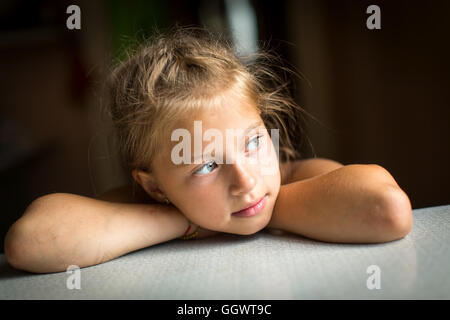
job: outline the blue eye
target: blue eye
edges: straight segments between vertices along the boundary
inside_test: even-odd
[[[213,171],[217,165],[214,161],[211,161],[202,166],[199,170],[195,171],[196,174],[202,175],[207,174]],[[212,166],[215,165],[215,167]]]
[[[256,150],[259,146],[260,139],[264,136],[261,135],[256,137],[255,138],[248,142],[247,147],[247,148],[249,151],[253,151],[251,150],[249,149],[251,148],[248,148],[249,145],[252,144],[254,145],[254,149],[253,150]]]

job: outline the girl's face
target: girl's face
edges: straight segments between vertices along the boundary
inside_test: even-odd
[[[280,186],[280,174],[277,152],[259,114],[253,106],[243,102],[234,97],[230,97],[215,111],[200,113],[178,123],[175,128],[186,129],[190,132],[191,144],[191,161],[187,164],[175,164],[173,151],[174,146],[179,145],[182,140],[168,141],[160,155],[153,164],[154,176],[160,190],[164,192],[166,196],[189,220],[206,229],[223,232],[246,235],[255,233],[267,226],[270,220]],[[211,143],[207,158],[200,159],[201,163],[194,163],[194,139],[196,139],[194,129],[194,121],[201,121],[202,141],[201,154],[205,152]],[[218,145],[213,137],[210,141],[203,136],[208,129],[218,130],[223,138],[222,148],[211,148]],[[263,209],[254,208],[249,211],[258,213],[248,217],[232,215],[238,211],[247,208],[262,199]],[[231,140],[233,148],[227,147],[230,140],[226,130],[244,134],[240,136],[235,134]],[[215,161],[220,154],[223,162]],[[182,152],[175,154],[183,156]],[[244,133],[247,128],[251,131]]]

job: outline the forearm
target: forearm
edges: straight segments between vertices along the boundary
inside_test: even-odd
[[[47,196],[39,199],[30,205],[23,216],[11,227],[5,239],[5,252],[10,263],[17,268],[32,272],[46,273],[64,271],[70,265],[76,265],[82,267],[93,265],[107,261],[132,251],[177,238],[183,234],[189,224],[187,220],[175,207],[156,204],[136,204],[116,203],[98,200],[71,194],[60,193]]]
[[[408,198],[389,174],[384,172],[378,167],[363,165],[350,165],[313,178],[295,182],[281,187],[269,226],[275,228],[295,233],[314,239],[327,242],[366,243],[391,241],[402,237],[410,231],[412,224],[411,206]]]

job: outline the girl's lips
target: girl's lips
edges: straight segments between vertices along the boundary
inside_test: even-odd
[[[267,195],[264,195],[262,199],[261,199],[255,204],[254,205],[240,211],[233,213],[232,212],[232,216],[239,217],[250,217],[255,215],[262,211],[266,203],[266,201]]]

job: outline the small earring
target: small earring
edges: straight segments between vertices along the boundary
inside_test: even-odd
[[[165,204],[168,204],[166,205],[170,204],[170,202],[168,198],[165,198],[164,200]]]

